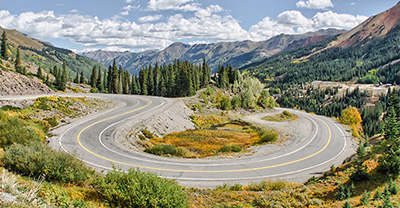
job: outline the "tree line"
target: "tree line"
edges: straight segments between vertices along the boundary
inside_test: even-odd
[[[124,70],[121,66],[117,67],[115,60],[111,66],[110,65],[107,72],[102,72],[98,67],[94,66],[88,83],[92,86],[94,92],[100,92],[116,94],[129,94],[146,95],[170,97],[182,97],[195,95],[196,91],[207,86],[211,80],[211,70],[204,59],[202,64],[196,65],[186,61],[175,60],[174,63],[166,65],[167,64],[159,65],[158,63],[144,67],[140,70],[138,75],[130,75],[128,71]],[[81,73],[76,75],[74,82],[79,83],[85,83],[84,75]]]

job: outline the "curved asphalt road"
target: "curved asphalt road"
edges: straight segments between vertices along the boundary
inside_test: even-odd
[[[328,169],[332,164],[339,165],[344,159],[352,154],[355,147],[349,136],[345,133],[344,129],[333,120],[328,118],[296,111],[297,115],[305,118],[312,123],[313,128],[308,137],[302,139],[293,146],[289,146],[278,152],[257,154],[252,156],[232,159],[188,159],[166,158],[128,150],[113,140],[113,135],[117,128],[133,119],[140,119],[144,116],[152,115],[164,111],[174,102],[166,98],[138,96],[93,94],[82,94],[86,96],[115,100],[119,105],[111,110],[86,117],[61,128],[58,143],[64,151],[75,155],[93,167],[104,170],[112,170],[113,166],[125,170],[132,168],[138,168],[144,171],[154,172],[163,177],[175,179],[183,185],[208,188],[225,183],[247,183],[253,181],[259,181],[263,179],[280,179],[294,181],[303,181]],[[67,96],[83,96],[71,94]]]

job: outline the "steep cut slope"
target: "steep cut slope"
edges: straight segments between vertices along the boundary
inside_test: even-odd
[[[327,38],[345,32],[342,30],[329,29],[298,35],[279,35],[265,41],[257,42],[252,41],[228,42],[224,42],[209,44],[201,44],[191,45],[180,43],[175,43],[161,51],[147,51],[139,53],[115,53],[103,51],[97,51],[82,54],[87,57],[92,58],[106,65],[110,65],[115,57],[117,63],[122,65],[124,69],[126,69],[132,73],[137,73],[139,69],[150,64],[161,63],[171,64],[175,59],[187,60],[194,64],[198,64],[202,62],[203,58],[206,58],[208,65],[214,70],[221,64],[231,64],[235,67],[240,67],[259,60],[269,57],[286,50],[306,46],[313,43],[324,40]]]
[[[4,71],[0,70],[0,94],[1,96],[10,95],[24,95],[43,94],[47,94],[54,93],[54,91],[52,90],[46,85],[42,83],[36,78],[29,78],[20,74],[15,73],[11,71]]]

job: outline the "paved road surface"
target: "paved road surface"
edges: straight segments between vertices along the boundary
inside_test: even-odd
[[[112,170],[113,166],[123,169],[138,168],[144,171],[154,172],[164,177],[178,180],[182,185],[208,188],[225,183],[246,183],[268,179],[279,179],[303,182],[314,175],[318,175],[327,170],[332,164],[339,165],[343,160],[354,152],[355,146],[348,134],[336,121],[325,117],[313,115],[297,111],[297,115],[303,117],[312,124],[312,131],[293,146],[289,146],[282,151],[269,153],[268,152],[240,158],[228,159],[189,159],[165,158],[129,150],[116,143],[113,138],[116,128],[133,119],[139,119],[145,116],[161,112],[174,103],[169,99],[154,97],[120,95],[84,94],[84,96],[97,97],[117,101],[118,106],[108,111],[78,119],[72,123],[55,130],[59,133],[58,144],[63,150],[75,155],[93,167],[104,170]],[[82,96],[73,94],[67,96]]]

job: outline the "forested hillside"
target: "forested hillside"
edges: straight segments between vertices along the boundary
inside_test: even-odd
[[[50,72],[56,65],[59,69],[62,67],[64,60],[66,65],[67,78],[74,77],[78,73],[83,73],[87,78],[91,73],[93,66],[98,66],[102,71],[107,70],[105,66],[98,62],[83,56],[78,55],[71,51],[71,50],[59,48],[54,46],[50,43],[41,41],[27,36],[15,30],[10,30],[0,27],[0,33],[1,35],[4,31],[6,35],[6,41],[5,50],[9,57],[17,57],[18,47],[20,51],[20,58],[22,62],[21,67],[25,68],[28,73],[30,72],[35,74],[39,67],[46,72]]]

